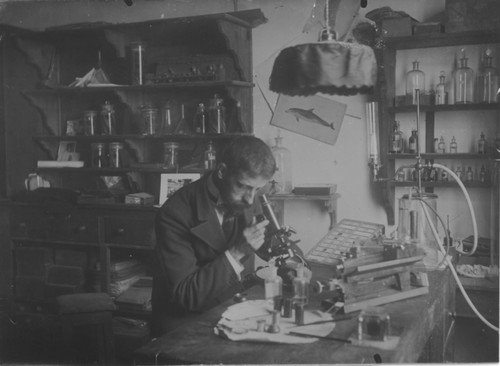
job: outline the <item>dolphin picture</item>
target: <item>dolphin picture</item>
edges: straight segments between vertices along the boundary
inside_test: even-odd
[[[284,111],[288,113],[295,117],[298,123],[301,120],[308,122],[317,124],[331,128],[333,130],[335,130],[333,122],[329,123],[321,118],[313,112],[314,108],[307,110],[299,108],[290,108]]]

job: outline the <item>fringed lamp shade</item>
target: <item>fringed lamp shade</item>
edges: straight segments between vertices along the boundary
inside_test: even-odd
[[[275,60],[270,78],[270,91],[291,96],[308,96],[318,93],[347,96],[351,95],[372,93],[376,82],[377,66],[375,55],[373,49],[363,44],[331,41],[303,44],[290,47],[283,49]]]

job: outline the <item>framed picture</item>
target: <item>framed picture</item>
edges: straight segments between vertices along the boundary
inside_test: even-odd
[[[77,161],[80,159],[80,155],[76,150],[76,144],[78,144],[74,141],[61,141],[59,144],[57,159],[59,161]]]
[[[166,174],[161,174],[160,190],[159,199],[159,205],[161,205],[174,193],[179,189],[188,184],[199,179],[202,175],[198,173],[168,173]]]

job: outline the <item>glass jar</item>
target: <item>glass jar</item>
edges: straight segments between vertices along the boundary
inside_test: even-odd
[[[205,134],[207,130],[208,120],[208,114],[205,108],[205,107],[204,103],[199,103],[195,114],[194,121],[194,127],[195,133],[200,134]]]
[[[96,133],[97,119],[97,111],[93,110],[87,110],[85,111],[84,112],[84,134],[90,136],[95,135]]]
[[[172,134],[175,132],[175,128],[174,124],[172,120],[171,111],[171,106],[169,102],[165,103],[162,109],[162,114],[163,124],[162,122],[163,128],[163,134]]]
[[[389,152],[392,153],[402,153],[403,151],[403,141],[402,132],[401,132],[399,127],[400,125],[398,121],[395,121],[393,125],[393,130],[390,135],[389,142]]]
[[[224,100],[215,94],[213,99],[210,100],[209,108],[208,112],[209,118],[209,132],[217,134],[226,133],[226,109],[223,104]]]
[[[136,42],[131,44],[132,71],[131,80],[132,78],[132,85],[144,85],[145,63],[145,44],[141,42]]]
[[[450,153],[457,153],[457,144],[455,136],[454,137],[453,135],[452,140],[450,144]]]
[[[446,153],[446,144],[445,144],[443,136],[441,136],[438,144],[437,153],[442,153],[442,154]]]
[[[468,59],[465,53],[465,49],[461,49],[462,55],[459,61],[459,68],[455,71],[454,80],[455,104],[460,104],[473,103],[474,78],[474,74],[472,69],[468,65]]]
[[[103,143],[92,143],[91,146],[91,166],[97,168],[103,168],[107,167],[108,160],[106,152],[106,145]]]
[[[163,168],[166,169],[177,169],[178,165],[178,152],[179,144],[174,142],[166,142],[162,145],[164,146],[164,151]]]
[[[116,122],[114,106],[108,101],[105,101],[101,108],[101,135],[112,135],[116,134]]]
[[[286,147],[282,146],[282,137],[278,135],[275,139],[276,144],[271,149],[276,162],[277,169],[275,173],[272,181],[274,189],[276,194],[290,194],[293,188],[292,181],[292,166],[291,153]]]
[[[425,75],[423,71],[419,70],[419,63],[416,59],[413,63],[413,69],[407,72],[406,79],[406,98],[407,104],[416,105],[417,103],[417,93],[421,96],[424,92],[425,84]]]
[[[363,309],[358,316],[358,340],[361,341],[365,340],[368,341],[386,341],[391,334],[391,329],[390,314],[382,307],[371,307]]]
[[[497,69],[494,67],[492,53],[491,49],[487,48],[485,52],[482,72],[480,74],[478,79],[479,97],[479,103],[494,103],[497,101],[498,83],[499,85]]]
[[[109,144],[109,166],[112,168],[119,168],[123,166],[123,147],[124,147],[123,143],[119,142],[113,142]]]
[[[418,152],[418,139],[417,130],[412,130],[411,135],[409,139],[409,145],[408,143],[409,153],[413,154]]]
[[[141,131],[142,135],[155,135],[159,134],[159,129],[160,131],[159,124],[158,113],[158,109],[150,106],[143,106],[140,108],[141,122]]]
[[[445,78],[444,71],[441,71],[440,74],[439,78],[439,82],[436,87],[435,100],[435,104],[438,105],[442,105],[447,104],[447,94],[445,86],[446,86],[445,82]]]

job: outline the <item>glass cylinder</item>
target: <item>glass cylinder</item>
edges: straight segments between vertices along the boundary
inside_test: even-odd
[[[210,100],[208,112],[209,118],[209,133],[213,133],[220,134],[226,132],[226,109],[223,104],[224,100],[215,94],[213,99]]]
[[[109,144],[109,166],[112,168],[119,168],[123,166],[123,147],[124,147],[123,143],[119,142],[113,142]]]
[[[293,280],[294,295],[293,298],[294,304],[305,305],[308,303],[309,297],[309,283],[310,283],[309,279],[305,273],[305,269],[303,265],[299,265],[296,270],[296,276]]]
[[[107,167],[108,163],[108,160],[106,152],[106,145],[103,143],[92,143],[91,146],[91,166],[97,168],[103,168]]]
[[[136,42],[131,44],[132,72],[131,78],[132,80],[132,85],[144,85],[145,63],[145,44],[141,42]]]
[[[204,166],[206,170],[214,170],[216,166],[216,152],[213,146],[213,142],[209,141],[207,145],[207,148],[204,153]]]
[[[88,110],[84,111],[84,134],[90,136],[95,135],[97,132],[96,128],[97,126],[97,111],[93,110]]]
[[[171,111],[171,106],[168,102],[164,104],[162,111],[162,115],[163,123],[162,122],[163,128],[163,134],[173,134],[175,131],[175,126],[172,120]]]
[[[497,100],[497,94],[499,87],[498,76],[497,69],[493,66],[493,62],[492,51],[488,48],[485,52],[483,67],[478,79],[479,97],[479,103],[495,103]]]
[[[200,134],[205,134],[207,130],[208,120],[208,114],[205,108],[205,107],[204,103],[199,103],[195,114],[194,121],[194,127],[195,133]]]
[[[155,135],[159,134],[160,126],[158,115],[158,109],[150,106],[143,106],[140,108],[141,122],[140,120],[141,130],[142,135]]]
[[[101,135],[112,135],[116,134],[116,122],[114,106],[108,101],[105,101],[101,108]]]
[[[444,71],[441,71],[440,74],[439,78],[439,82],[436,87],[435,100],[435,104],[438,105],[443,105],[447,104],[447,96]]]
[[[465,53],[465,49],[461,49],[462,55],[459,61],[459,67],[455,70],[454,81],[455,104],[460,104],[473,103],[474,78],[474,74],[472,69],[468,65],[468,59]]]
[[[277,169],[275,173],[272,181],[276,194],[290,194],[293,188],[292,179],[292,166],[291,153],[286,147],[282,146],[282,137],[278,135],[275,139],[276,143],[271,149],[276,162]]]
[[[282,303],[282,279],[277,273],[277,267],[273,266],[269,267],[270,271],[269,275],[265,279],[265,297],[268,307],[272,310],[276,310],[280,311]]]
[[[401,132],[399,127],[400,125],[398,121],[394,121],[393,125],[393,129],[390,135],[389,142],[389,152],[392,153],[402,153],[403,151],[403,141],[402,132]]]
[[[413,69],[407,72],[406,79],[406,100],[408,104],[417,105],[417,93],[422,94],[424,93],[425,83],[425,76],[424,72],[419,69],[419,61],[413,61]]]
[[[178,165],[178,152],[179,144],[174,142],[166,142],[162,145],[164,146],[164,151],[163,168],[166,169],[177,169]]]

